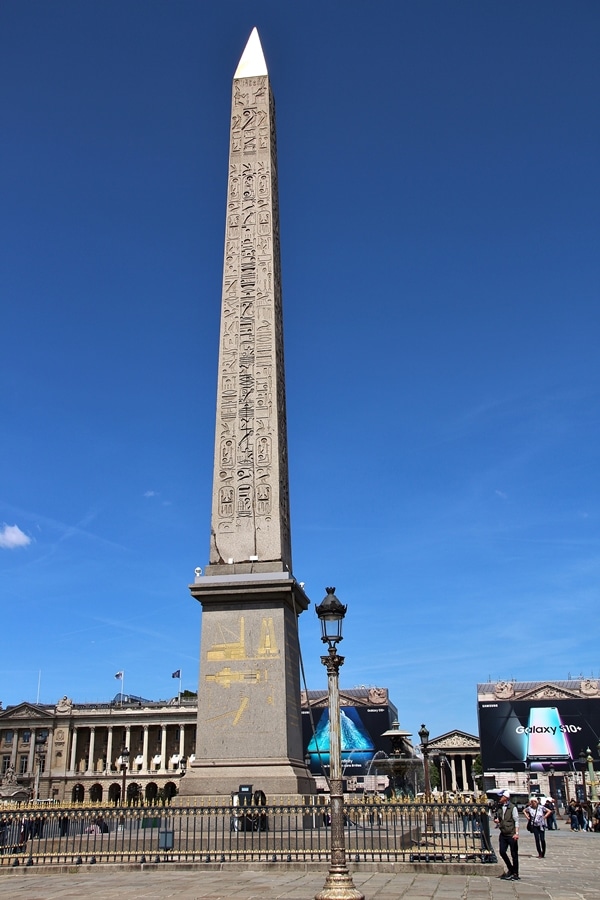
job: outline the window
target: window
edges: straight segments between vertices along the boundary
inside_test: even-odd
[[[45,771],[46,761],[46,754],[42,753],[41,753],[37,755],[39,769],[40,773]]]
[[[24,730],[22,734],[22,743],[26,744],[30,743],[31,737],[31,731],[29,730]]]
[[[10,756],[8,755],[3,755],[2,758],[2,775],[6,774],[10,764]]]
[[[4,743],[8,744],[12,744],[14,732],[11,730],[4,732]]]
[[[26,774],[28,767],[28,755],[21,755],[19,759],[19,773],[22,775]]]

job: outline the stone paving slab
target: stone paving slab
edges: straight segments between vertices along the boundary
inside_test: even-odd
[[[106,900],[251,900],[311,900],[323,885],[327,867],[254,870],[250,867],[243,870],[226,865],[212,869],[196,867],[169,869],[169,863],[142,870],[120,866],[73,867],[66,873],[21,868],[0,870],[0,897],[12,900]],[[533,837],[523,830],[520,840],[521,882],[507,882],[487,874],[492,867],[481,866],[481,875],[435,874],[429,873],[367,871],[358,864],[350,865],[355,885],[361,889],[368,900],[517,900],[600,900],[600,834],[572,832],[563,825],[561,830],[547,833],[547,856],[543,861],[537,858]]]

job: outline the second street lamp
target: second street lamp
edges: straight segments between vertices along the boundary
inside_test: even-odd
[[[337,645],[342,639],[342,624],[347,608],[335,597],[335,587],[328,587],[326,596],[320,605],[315,609],[321,623],[322,641],[328,645],[328,655],[320,658],[327,670],[328,682],[330,765],[331,853],[329,870],[323,889],[316,895],[315,900],[365,900],[364,895],[356,889],[346,864],[341,753],[339,678],[339,670],[345,659],[337,654]]]
[[[421,743],[421,747],[423,755],[424,779],[424,784],[425,798],[426,802],[430,802],[431,788],[429,769],[429,761],[428,757],[429,753],[428,747],[430,732],[423,723],[418,733]]]

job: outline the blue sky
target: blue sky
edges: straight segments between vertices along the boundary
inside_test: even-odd
[[[342,686],[386,685],[408,731],[476,730],[475,684],[489,678],[548,679],[599,673],[598,628],[600,561],[598,332],[599,328],[599,6],[596,2],[397,0],[329,2],[4,1],[0,7],[0,230],[1,347],[0,588],[2,599],[1,698],[5,705],[37,698],[52,703],[66,693],[78,702],[106,700],[119,690],[114,672],[125,671],[125,690],[151,699],[172,696],[178,686],[170,674],[181,667],[184,688],[196,689],[201,611],[186,587],[208,559],[216,375],[231,78],[253,25],[259,29],[277,104],[294,573],[314,602],[299,624],[309,690],[326,686],[314,606],[331,583],[347,607]]]

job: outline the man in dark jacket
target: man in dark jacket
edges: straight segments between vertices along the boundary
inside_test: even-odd
[[[499,877],[505,880],[520,880],[519,875],[518,850],[519,824],[517,807],[510,800],[510,792],[506,789],[499,798],[499,805],[494,820],[500,832],[499,839],[499,852],[508,870]],[[510,861],[507,852],[510,848]]]

